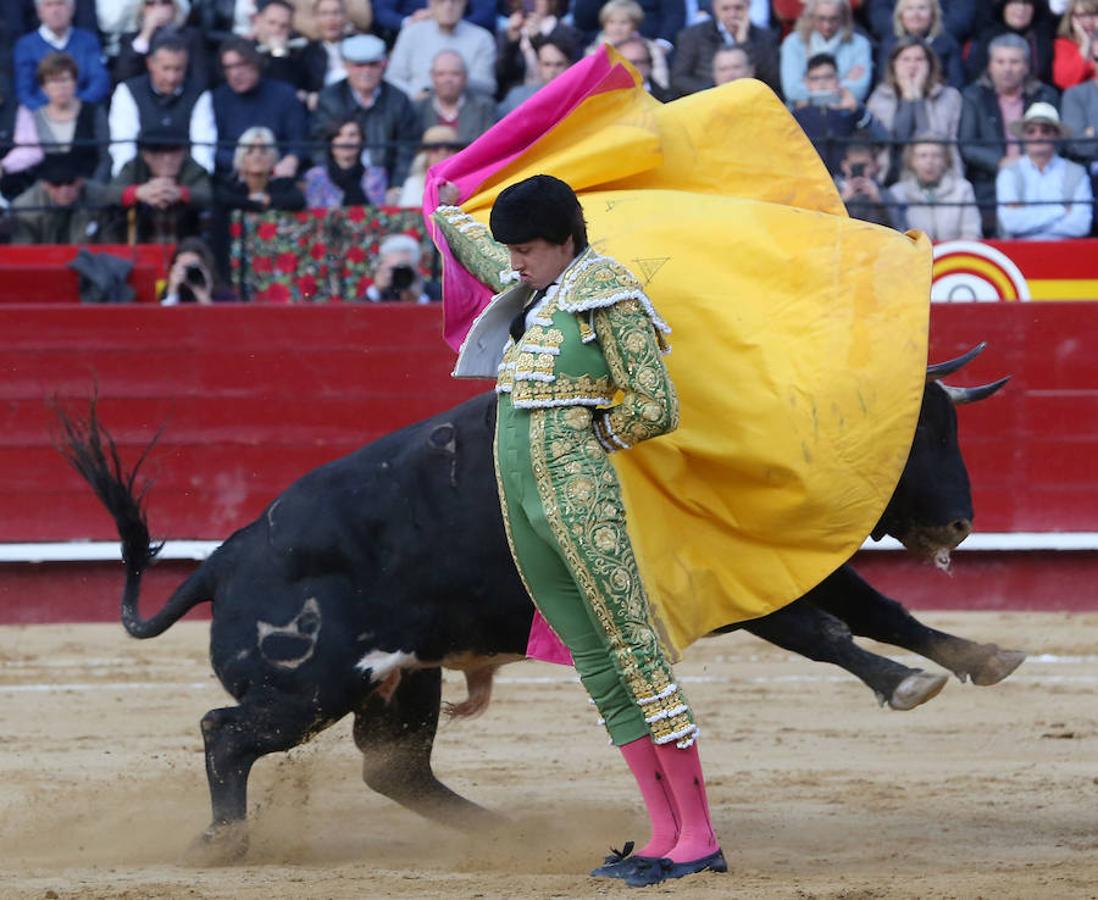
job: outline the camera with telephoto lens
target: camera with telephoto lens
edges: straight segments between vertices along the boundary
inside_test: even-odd
[[[402,264],[393,267],[391,271],[391,285],[394,290],[398,292],[404,291],[411,287],[415,281],[415,271],[410,265]]]
[[[865,176],[866,170],[866,163],[862,162],[857,163],[852,163],[850,167],[851,178],[860,178]]]
[[[188,284],[198,288],[204,288],[208,285],[206,275],[201,266],[194,264],[190,264],[184,270],[184,281]]]

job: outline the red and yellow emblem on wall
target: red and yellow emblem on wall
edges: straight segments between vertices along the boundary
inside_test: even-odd
[[[1098,299],[1098,240],[1072,240],[1059,242],[993,241],[950,241],[935,245],[931,297],[937,302],[1093,301]]]

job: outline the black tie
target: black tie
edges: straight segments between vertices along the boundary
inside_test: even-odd
[[[524,306],[522,310],[514,317],[510,326],[509,332],[513,340],[517,343],[520,339],[526,330],[525,319],[531,309],[545,296],[548,288],[535,291],[528,302]]]

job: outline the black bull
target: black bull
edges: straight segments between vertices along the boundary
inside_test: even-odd
[[[67,456],[113,515],[122,541],[126,573],[121,620],[131,636],[156,637],[201,601],[212,601],[211,660],[215,673],[239,705],[212,710],[201,720],[214,819],[202,845],[216,858],[242,852],[248,775],[258,757],[295,746],[352,712],[367,785],[421,814],[457,825],[488,814],[437,781],[429,761],[440,712],[441,667],[462,669],[469,682],[469,698],[456,712],[469,715],[487,705],[493,674],[501,664],[523,658],[533,610],[512,563],[499,512],[491,449],[495,409],[494,394],[484,394],[440,415],[407,427],[303,476],[275,500],[258,519],[235,533],[147,620],[137,612],[141,575],[159,549],[151,547],[134,471],[125,473],[112,441],[96,421],[94,403],[86,423],[62,417]],[[852,633],[907,648],[978,684],[995,684],[1020,664],[1024,656],[927,628],[844,565],[808,594],[777,613],[739,626],[794,652],[842,666],[855,674],[894,708],[908,709],[935,695],[946,680],[859,649]],[[955,404],[992,394],[1005,380],[977,389],[949,389],[935,380],[971,358],[972,354],[929,371],[916,437],[903,477],[880,525],[922,555],[942,557],[969,533],[972,514],[967,473],[957,444]]]

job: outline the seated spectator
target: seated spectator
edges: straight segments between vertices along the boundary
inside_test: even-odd
[[[344,0],[314,0],[311,6],[312,12],[311,20],[304,23],[299,13],[294,20],[296,27],[316,41],[316,45],[324,52],[324,68],[323,87],[330,86],[346,77],[340,46],[342,40],[354,32],[354,28],[348,18],[348,12]],[[370,5],[367,1],[366,6],[368,11]]]
[[[153,48],[170,37],[184,47],[187,53],[186,81],[189,86],[205,89],[211,84],[211,73],[204,39],[196,28],[185,26],[186,12],[179,0],[143,0],[137,11],[137,30],[122,35],[112,74],[115,84],[143,75],[147,70],[147,59]]]
[[[154,125],[139,134],[137,155],[127,162],[106,188],[106,201],[126,212],[124,217],[116,217],[108,237],[113,243],[176,243],[185,237],[198,235],[208,215],[213,200],[210,177],[206,170],[189,156],[186,131]]]
[[[78,72],[77,95],[82,102],[97,103],[106,100],[111,82],[102,60],[102,50],[95,34],[72,26],[75,0],[36,0],[36,10],[42,24],[38,29],[23,36],[16,44],[14,50],[15,90],[20,103],[32,111],[46,104],[47,99],[36,79],[38,65],[44,57],[53,52],[66,52],[74,61]]]
[[[795,28],[780,45],[781,88],[788,104],[808,100],[805,78],[808,58],[825,53],[831,55],[836,61],[841,85],[852,94],[856,101],[864,101],[869,92],[872,72],[871,48],[867,38],[855,32],[849,0],[808,0]]]
[[[988,46],[992,40],[1002,34],[1013,33],[1025,40],[1029,50],[1029,69],[1041,82],[1052,83],[1053,44],[1056,28],[1056,21],[1048,7],[1047,0],[996,0],[992,21],[979,32],[972,42],[965,61],[966,80],[970,82],[975,80],[986,70],[988,61]]]
[[[497,86],[496,96],[504,96],[510,88],[520,84],[537,81],[536,51],[533,43],[534,39],[555,38],[577,48],[585,42],[583,33],[559,19],[559,6],[567,7],[567,0],[511,0],[513,10],[498,34],[497,41],[497,64],[496,68]]]
[[[332,125],[327,140],[327,153],[325,162],[308,170],[304,177],[304,193],[306,205],[309,209],[365,205],[382,206],[386,201],[387,178],[383,168],[376,166],[365,166],[362,161],[362,153],[365,143],[362,127],[356,118],[352,117]]]
[[[382,80],[386,64],[385,46],[381,39],[373,35],[356,35],[344,40],[341,47],[348,78],[324,89],[319,96],[313,120],[313,135],[316,140],[324,140],[334,125],[352,116],[358,120],[366,139],[366,156],[363,164],[384,168],[388,186],[387,203],[395,204],[399,197],[400,187],[407,176],[421,133],[413,104],[402,91]]]
[[[432,166],[452,156],[465,146],[459,140],[457,132],[451,127],[443,125],[434,125],[424,132],[420,151],[414,159],[410,173],[403,186],[398,205],[407,208],[417,208],[422,206],[427,171]]]
[[[425,21],[431,17],[427,0],[374,0],[373,7],[376,30],[390,45],[396,40],[400,31],[407,25]],[[494,34],[496,30],[497,16],[497,0],[471,0],[462,15],[465,20]]]
[[[212,99],[218,143],[215,159],[215,171],[222,174],[231,172],[234,149],[244,132],[255,126],[269,127],[274,133],[281,157],[276,168],[275,177],[294,177],[304,157],[303,144],[307,135],[307,111],[297,98],[293,87],[282,81],[261,77],[262,60],[252,43],[242,38],[231,38],[222,46],[219,57],[226,81],[213,90]]]
[[[105,180],[109,174],[108,159],[103,151],[109,140],[106,116],[101,106],[81,102],[76,96],[77,69],[72,57],[62,53],[51,53],[42,58],[37,70],[38,84],[47,96],[47,104],[33,111],[23,106],[19,107],[15,122],[21,146],[14,148],[3,161],[4,172],[9,176],[5,189],[9,193],[20,193],[31,185],[37,177],[33,167],[47,155],[65,155],[72,159],[78,175],[84,179]]]
[[[620,55],[636,69],[642,80],[642,87],[656,99],[661,102],[667,102],[674,98],[670,89],[662,87],[653,80],[652,73],[652,57],[650,53],[650,47],[653,42],[638,34],[626,39],[614,47]]]
[[[196,237],[187,237],[178,243],[172,256],[167,281],[160,295],[160,305],[169,306],[189,304],[210,305],[220,302],[230,302],[239,300],[234,291],[220,282],[213,253],[205,241]]]
[[[299,100],[309,108],[314,108],[317,94],[323,87],[327,65],[327,55],[320,45],[292,33],[293,6],[290,0],[260,0],[253,21],[252,38],[263,61],[263,77],[287,82],[295,88]]]
[[[743,47],[737,47],[720,48],[714,56],[712,75],[714,85],[717,86],[744,78],[755,78],[755,69],[749,53]]]
[[[576,48],[555,38],[535,40],[538,64],[537,65],[538,79],[537,83],[518,85],[511,89],[498,106],[497,110],[500,119],[511,112],[543,86],[559,76],[576,61]]]
[[[972,184],[982,211],[985,235],[993,235],[996,230],[995,201],[995,179],[1000,169],[1020,157],[1019,144],[1011,138],[1013,125],[1021,119],[1025,109],[1039,101],[1056,105],[1057,97],[1054,89],[1028,76],[1029,47],[1019,35],[1007,33],[996,38],[989,44],[989,60],[987,72],[977,81],[965,89],[958,137],[962,157],[966,165],[966,176]]]
[[[119,84],[113,93],[109,115],[111,171],[116,176],[136,152],[134,141],[139,133],[156,125],[188,133],[191,146],[191,157],[210,173],[214,171],[215,151],[218,137],[211,94],[197,82],[186,79],[190,52],[187,45],[179,35],[163,30],[145,58],[146,71]]]
[[[17,197],[12,204],[13,227],[12,242],[16,244],[80,244],[101,242],[99,221],[105,201],[105,186],[86,181],[78,172],[74,160],[66,155],[53,155],[45,159],[37,171],[37,179],[31,187]]]
[[[410,23],[401,30],[393,47],[386,75],[387,81],[403,90],[414,101],[426,96],[431,85],[430,74],[431,64],[438,52],[444,49],[451,49],[460,53],[466,64],[470,89],[492,97],[495,93],[496,44],[492,32],[471,23],[461,18],[467,0],[428,0],[429,18]]]
[[[1053,240],[1082,237],[1090,233],[1093,195],[1088,175],[1083,167],[1060,156],[1056,146],[1066,135],[1056,108],[1050,104],[1039,102],[1028,107],[1022,121],[1013,126],[1014,133],[1025,140],[1025,154],[1000,171],[995,181],[1001,237],[1031,240]]]
[[[893,19],[893,33],[881,41],[879,59],[889,59],[897,41],[906,38],[913,38],[927,43],[937,56],[946,83],[958,89],[965,87],[965,79],[961,47],[955,38],[943,29],[942,14],[939,0],[896,0]]]
[[[1062,100],[1062,111],[1064,127],[1075,138],[1068,146],[1069,154],[1085,164],[1091,174],[1093,189],[1098,181],[1098,67],[1096,73],[1089,81],[1068,89],[1064,94]],[[1091,51],[1093,60],[1098,64],[1098,41],[1092,43]]]
[[[905,147],[900,179],[890,190],[892,200],[899,205],[893,216],[900,230],[912,228],[924,231],[933,242],[962,239],[977,240],[982,237],[981,219],[972,186],[967,180],[955,174],[951,148],[944,136],[929,131],[915,135],[914,142]]]
[[[219,207],[254,212],[265,212],[269,210],[297,211],[305,208],[305,199],[294,178],[277,175],[279,157],[275,134],[265,126],[253,126],[241,135],[233,157],[233,175],[217,181],[216,196]]]
[[[374,282],[367,289],[365,299],[371,302],[401,302],[424,303],[430,302],[430,298],[424,289],[423,277],[419,270],[421,251],[420,243],[408,234],[389,235],[379,243],[377,260],[374,270]]]
[[[496,105],[490,97],[470,92],[467,87],[467,75],[464,62],[460,54],[452,50],[443,50],[438,53],[432,63],[431,72],[432,88],[428,95],[416,102],[415,109],[419,125],[424,130],[435,125],[445,125],[456,129],[458,140],[469,144],[496,123]]]
[[[642,35],[639,30],[644,18],[644,11],[636,0],[608,0],[598,14],[601,30],[586,51],[589,56],[605,43],[618,50],[626,40],[638,40],[646,47],[649,60],[647,80],[654,84],[663,94],[662,100],[669,100],[670,77],[666,51],[658,42]],[[527,60],[534,60],[533,49],[530,45]]]
[[[1053,82],[1061,91],[1085,82],[1095,74],[1091,48],[1098,37],[1098,0],[1072,0],[1063,16],[1054,45]]]
[[[943,24],[944,31],[948,33],[962,46],[970,36],[986,23],[986,0],[942,0]],[[879,41],[884,41],[894,30],[893,20],[895,0],[865,0],[865,15],[873,35]]]
[[[944,84],[938,59],[931,47],[918,38],[904,37],[895,42],[890,53],[882,82],[874,90],[867,103],[868,108],[889,133],[892,141],[891,149],[880,162],[886,185],[898,179],[904,145],[918,132],[932,131],[954,141],[958,135],[963,98],[956,88]],[[963,173],[958,155],[954,174],[959,176]]]
[[[811,58],[808,62],[803,93],[806,99],[795,102],[793,115],[815,147],[832,176],[838,172],[849,141],[858,132],[869,133],[876,144],[883,145],[888,142],[888,132],[865,106],[856,100],[850,90],[840,85],[836,60],[828,54],[822,53]]]
[[[748,54],[756,75],[778,93],[781,89],[781,77],[779,73],[779,45],[774,33],[760,28],[750,21],[748,0],[713,0],[713,18],[685,29],[679,36],[671,71],[671,85],[677,96],[682,96],[713,86],[713,61],[718,49],[740,47]]]
[[[342,63],[338,48],[339,43],[343,38],[356,33],[370,33],[373,26],[373,7],[370,0],[294,0],[295,10],[293,26],[297,32],[323,45],[329,57],[329,65],[342,72]],[[332,78],[325,83],[333,83],[340,78]]]
[[[686,12],[688,7],[680,0],[639,0],[644,14],[640,27],[641,32],[644,37],[662,42],[669,51],[675,44],[677,37],[687,24]],[[594,35],[599,29],[599,15],[606,0],[572,0],[573,25],[586,35]]]
[[[840,167],[840,174],[835,177],[836,186],[850,216],[857,219],[888,227],[896,227],[897,222],[891,196],[878,179],[879,171],[877,160],[878,147],[866,141],[862,140],[848,143]]]

